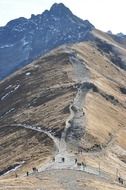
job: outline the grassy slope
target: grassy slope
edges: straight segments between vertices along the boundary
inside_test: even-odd
[[[0,87],[1,95],[4,95],[6,92],[5,88],[9,85],[21,84],[20,85],[19,89],[6,98],[5,101],[1,102],[2,109],[0,110],[2,114],[14,107],[16,110],[4,116],[0,122],[0,130],[3,131],[0,139],[0,143],[4,145],[1,149],[1,153],[0,160],[4,167],[5,167],[9,164],[5,161],[8,153],[12,151],[12,149],[18,150],[18,153],[13,151],[13,156],[9,155],[9,161],[10,165],[18,159],[22,159],[26,156],[29,160],[28,165],[26,164],[23,171],[30,167],[29,163],[34,164],[34,160],[36,160],[35,164],[39,165],[42,160],[52,155],[54,151],[54,146],[51,140],[43,135],[41,135],[36,132],[31,132],[28,130],[13,128],[8,127],[8,125],[16,123],[24,123],[33,125],[37,123],[44,129],[52,129],[59,138],[62,130],[64,128],[66,119],[69,115],[68,105],[69,105],[76,93],[73,85],[75,82],[73,79],[73,68],[69,61],[67,53],[63,53],[65,49],[61,47],[43,58],[41,58],[30,65],[27,66],[1,82]],[[115,175],[115,169],[118,168],[122,176],[126,173],[126,167],[125,163],[126,155],[125,150],[126,152],[126,136],[125,127],[126,123],[125,94],[120,92],[120,87],[125,87],[126,81],[126,73],[122,69],[118,69],[111,61],[106,53],[98,50],[95,43],[80,43],[72,46],[71,48],[77,52],[78,56],[86,65],[90,71],[91,81],[97,86],[99,90],[105,94],[113,96],[119,101],[116,104],[108,100],[98,92],[92,92],[87,95],[86,102],[86,128],[86,133],[81,142],[83,149],[88,147],[89,152],[85,152],[84,156],[80,156],[81,161],[85,159],[87,163],[97,167],[99,162],[101,162],[101,166],[105,171]],[[90,152],[90,149],[95,143],[101,146],[103,150]],[[103,183],[96,181],[97,182],[90,181],[92,185],[99,186]],[[27,144],[27,148],[31,151],[25,152],[23,146]],[[110,44],[115,42],[107,37],[107,40]],[[107,187],[106,183],[106,189],[117,189],[117,187]],[[28,72],[32,72],[29,77],[24,74]],[[19,136],[19,140],[15,139],[15,135]],[[37,153],[34,158],[33,152]],[[123,48],[123,55],[125,54],[125,50]],[[12,131],[8,133],[8,128]],[[28,142],[24,142],[27,137]],[[15,140],[15,144],[11,143]],[[6,143],[10,142],[10,146]],[[106,37],[102,34],[105,40]]]

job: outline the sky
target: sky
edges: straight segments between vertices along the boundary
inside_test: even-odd
[[[126,12],[126,0],[0,0],[0,26],[3,26],[9,21],[19,17],[23,17],[30,18],[31,14],[41,14],[44,10],[48,9],[55,3],[63,3],[69,8],[70,8],[73,13],[79,17],[85,20],[89,20],[95,27],[101,30],[106,32],[106,31],[110,30],[114,33],[118,33],[121,32],[125,34],[126,34],[126,26],[125,22]]]

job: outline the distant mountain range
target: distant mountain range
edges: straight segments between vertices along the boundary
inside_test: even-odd
[[[29,63],[33,60],[39,56],[44,54],[54,48],[60,45],[68,43],[73,43],[88,40],[92,38],[90,31],[95,27],[87,20],[83,20],[74,15],[70,10],[61,3],[59,4],[54,4],[49,11],[47,10],[41,14],[37,15],[31,15],[31,19],[27,19],[22,17],[11,21],[7,23],[6,27],[0,27],[0,79],[2,79],[19,68]]]

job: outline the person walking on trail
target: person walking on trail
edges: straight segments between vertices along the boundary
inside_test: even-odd
[[[53,157],[52,161],[55,162],[55,157]]]
[[[75,160],[75,165],[77,162],[77,157]]]
[[[78,148],[78,153],[81,154],[82,154],[82,149],[80,148]]]
[[[29,176],[29,172],[27,170],[26,175]]]
[[[82,163],[83,171],[85,169],[86,165],[83,161]]]
[[[121,184],[123,184],[123,179],[120,177],[118,177],[118,182]]]
[[[33,172],[38,172],[38,169],[35,167],[32,168]]]
[[[62,158],[62,162],[65,162],[65,158]]]

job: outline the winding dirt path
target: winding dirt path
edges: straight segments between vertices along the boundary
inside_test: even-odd
[[[99,174],[98,168],[94,168],[90,166],[86,166],[86,167],[82,165],[78,166],[76,162],[75,163],[76,155],[72,152],[70,151],[67,145],[67,141],[70,141],[77,138],[74,137],[80,137],[84,134],[86,126],[85,110],[84,108],[86,95],[93,89],[93,85],[90,81],[90,77],[89,72],[84,63],[78,58],[76,53],[74,52],[70,52],[69,57],[70,63],[72,64],[74,72],[73,76],[74,76],[73,82],[74,81],[78,84],[76,97],[74,98],[73,102],[69,107],[70,114],[67,120],[66,119],[66,123],[63,133],[62,131],[61,139],[58,138],[53,135],[51,131],[46,131],[41,129],[41,127],[27,125],[19,124],[18,124],[14,126],[22,127],[44,133],[45,134],[51,138],[54,142],[56,146],[57,150],[55,154],[55,161],[49,160],[51,161],[37,170],[40,172],[48,170],[57,169],[64,169],[79,170],[87,172],[92,174],[99,175],[101,176],[99,177],[107,177],[105,173],[106,172],[100,171],[100,173]],[[64,161],[61,159],[64,158]]]

